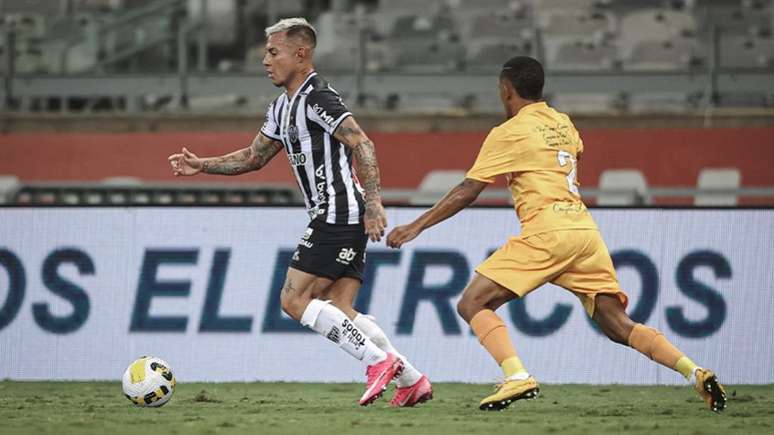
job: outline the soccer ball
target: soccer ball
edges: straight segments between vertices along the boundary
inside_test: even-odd
[[[160,407],[169,401],[173,395],[176,384],[175,378],[168,364],[160,358],[144,356],[131,363],[124,373],[122,380],[122,385],[125,396],[137,406],[144,407]]]

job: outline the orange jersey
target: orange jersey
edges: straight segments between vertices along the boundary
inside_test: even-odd
[[[483,144],[476,161],[465,177],[487,183],[493,183],[498,175],[505,175],[507,183],[513,197],[516,213],[520,221],[522,236],[566,229],[597,229],[596,225],[580,197],[577,179],[577,158],[583,151],[583,142],[568,116],[553,109],[542,101],[524,106],[515,116],[491,130]]]

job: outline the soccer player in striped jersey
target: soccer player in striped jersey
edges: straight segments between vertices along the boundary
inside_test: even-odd
[[[200,158],[186,148],[168,158],[176,175],[194,175],[200,173],[234,175],[261,169],[284,148],[304,198],[310,222],[292,258],[281,294],[281,307],[290,316],[341,347],[344,351],[367,364],[367,386],[358,403],[365,406],[375,401],[394,377],[397,388],[390,404],[401,407],[412,406],[432,398],[432,388],[428,378],[414,368],[394,347],[373,317],[354,311],[353,302],[362,283],[367,241],[380,241],[387,223],[380,195],[380,175],[373,142],[364,133],[335,90],[313,68],[313,54],[316,43],[316,30],[303,18],[282,19],[266,29],[267,43],[263,64],[272,84],[287,90],[268,106],[265,123],[250,146],[224,156]],[[353,170],[353,159],[363,184],[361,185]]]
[[[464,179],[433,207],[410,224],[395,227],[387,237],[387,245],[398,248],[417,237],[424,230],[452,216],[472,203],[484,189],[499,176],[504,176],[511,192],[521,227],[520,236],[511,238],[480,265],[458,304],[458,311],[502,369],[505,379],[494,394],[484,398],[479,405],[481,410],[500,410],[519,399],[536,397],[539,385],[527,371],[517,354],[504,323],[494,311],[508,301],[524,296],[549,281],[574,293],[581,301],[587,313],[612,341],[632,347],[657,362],[682,374],[695,388],[711,410],[719,411],[725,408],[726,396],[714,373],[695,364],[656,329],[633,321],[625,311],[628,298],[621,289],[607,248],[591,215],[580,198],[577,179],[577,163],[584,149],[582,140],[568,116],[555,110],[542,101],[544,73],[539,61],[528,57],[515,57],[506,62],[500,74],[499,87],[500,97],[508,119],[489,133],[474,164]]]

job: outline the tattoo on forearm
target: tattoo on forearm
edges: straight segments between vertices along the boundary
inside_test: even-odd
[[[380,175],[373,142],[367,139],[353,149],[358,165],[358,173],[362,179],[365,196],[365,202],[364,218],[366,221],[379,219],[381,207],[381,200],[379,192],[380,188]]]
[[[235,152],[224,156],[206,159],[202,162],[202,171],[209,174],[232,175],[236,175],[259,169],[261,168],[282,149],[282,144],[277,141],[271,140],[263,141],[256,139],[250,147]]]
[[[202,167],[202,171],[209,174],[232,175],[240,174],[250,170],[250,157],[252,153],[249,149],[244,149],[221,157],[217,157],[204,160]]]
[[[358,172],[363,182],[363,186],[366,196],[366,201],[369,203],[373,201],[379,201],[380,179],[380,174],[375,152],[373,141],[367,139],[352,149],[356,159]]]
[[[337,129],[335,135],[341,142],[348,145],[354,154],[358,176],[362,182],[365,193],[366,208],[365,213],[366,218],[376,217],[379,214],[377,205],[381,205],[380,190],[380,175],[374,144],[362,131],[357,124],[352,118],[347,118]]]

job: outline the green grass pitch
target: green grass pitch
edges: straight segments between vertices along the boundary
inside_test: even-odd
[[[650,434],[774,434],[774,385],[756,386],[728,386],[729,408],[721,414],[710,413],[689,386],[624,386],[542,385],[540,399],[516,402],[503,412],[484,412],[477,409],[478,400],[492,390],[492,386],[442,383],[434,385],[435,399],[414,409],[391,409],[384,398],[366,409],[355,403],[363,387],[358,384],[233,383],[206,384],[180,383],[171,402],[159,409],[136,408],[123,396],[119,382],[20,382],[2,381],[0,385],[0,434],[132,434],[310,434],[385,434],[406,433],[429,434],[594,434],[601,433]]]

